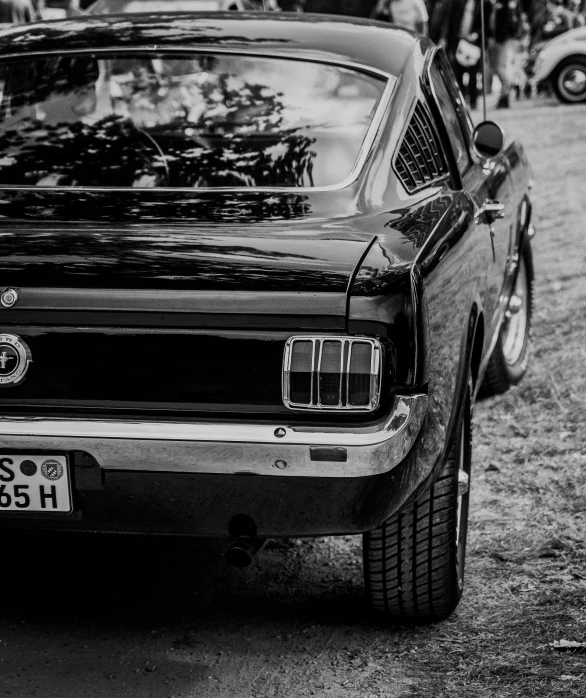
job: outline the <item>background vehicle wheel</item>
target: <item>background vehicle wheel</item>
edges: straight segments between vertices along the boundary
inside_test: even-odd
[[[563,61],[557,69],[553,77],[552,84],[555,93],[559,100],[565,103],[581,103],[586,101],[586,57],[576,56]]]
[[[490,357],[479,393],[480,398],[487,397],[505,392],[512,386],[520,382],[527,370],[529,360],[532,332],[533,290],[534,275],[532,254],[529,240],[526,240],[521,251],[515,284],[497,342]]]
[[[364,535],[364,562],[366,586],[374,609],[396,623],[424,623],[440,621],[448,617],[457,606],[462,595],[468,520],[471,455],[471,409],[469,388],[456,442],[439,478],[429,490],[409,508],[392,517],[376,529]]]

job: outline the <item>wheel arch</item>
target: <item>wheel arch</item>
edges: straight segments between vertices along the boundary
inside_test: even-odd
[[[470,309],[467,326],[462,342],[460,366],[448,434],[446,441],[448,445],[447,452],[451,450],[461,415],[461,412],[469,385],[470,377],[472,381],[472,387],[475,394],[477,388],[480,368],[483,356],[485,330],[484,325],[484,316],[479,299],[475,300]]]
[[[483,354],[485,335],[485,322],[483,312],[480,310],[477,315],[476,323],[473,336],[471,353],[470,358],[470,367],[471,375],[475,393],[479,383],[479,375]]]
[[[528,190],[523,197],[519,208],[518,233],[518,247],[519,253],[528,240],[529,242],[534,234],[534,229],[532,228],[533,214],[533,204]]]
[[[556,73],[565,62],[569,59],[581,58],[586,60],[586,54],[581,52],[581,47],[576,45],[576,41],[571,44],[559,46],[555,52],[551,51],[551,54],[545,57],[544,64],[535,77],[539,83],[544,83],[552,81]]]
[[[386,510],[386,516],[382,516],[380,523],[393,514],[408,507],[426,491],[438,478],[452,449],[456,439],[462,413],[466,403],[466,393],[470,388],[471,392],[470,400],[473,400],[479,385],[474,379],[472,361],[478,361],[475,367],[477,380],[480,366],[482,361],[484,337],[484,318],[479,301],[475,301],[471,306],[466,327],[463,332],[460,355],[459,370],[452,403],[452,407],[443,442],[443,449],[438,455],[430,472],[424,477],[410,494],[403,499],[402,494],[404,490],[403,480],[411,480],[412,474],[407,476],[403,474],[397,479],[395,491],[391,493]],[[405,459],[408,465],[416,467],[414,462],[409,463],[413,456],[413,450]],[[411,470],[408,466],[407,473]]]
[[[580,52],[573,48],[573,50],[560,57],[557,63],[552,70],[550,74],[554,74],[565,64],[576,60],[579,62],[586,63],[586,53]]]

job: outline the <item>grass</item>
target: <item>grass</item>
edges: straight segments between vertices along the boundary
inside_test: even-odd
[[[440,626],[404,632],[425,648],[411,662],[412,670],[423,677],[411,695],[457,698],[580,696],[586,695],[586,654],[554,651],[550,643],[562,639],[586,642],[586,435],[584,424],[586,420],[586,279],[583,272],[586,255],[585,219],[586,205],[582,196],[586,141],[582,126],[586,109],[551,106],[531,111],[527,105],[504,115],[506,129],[521,136],[535,172],[535,213],[537,233],[534,243],[536,274],[536,310],[534,322],[534,354],[530,370],[522,384],[505,395],[477,404],[475,416],[475,445],[471,516],[465,596],[456,614]]]

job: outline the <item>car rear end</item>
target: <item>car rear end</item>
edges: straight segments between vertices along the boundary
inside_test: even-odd
[[[393,83],[382,76],[347,66],[227,53],[152,50],[90,50],[15,60],[4,66],[0,176],[2,210],[0,316],[1,491],[2,525],[7,527],[229,535],[301,535],[358,532],[377,526],[387,511],[393,471],[411,448],[425,416],[427,397],[413,391],[415,323],[412,279],[407,265],[390,288],[385,315],[407,330],[395,335],[352,324],[347,314],[352,286],[375,237],[356,206],[357,179],[384,116]]]
[[[241,224],[237,236],[205,224],[100,225],[81,220],[47,224],[13,219],[2,240],[3,287],[0,314],[2,358],[17,341],[26,353],[23,379],[13,382],[10,361],[0,371],[8,376],[0,391],[2,455],[14,475],[5,478],[3,525],[38,526],[35,516],[52,517],[43,526],[89,529],[227,535],[234,516],[249,515],[261,535],[296,535],[363,530],[377,523],[387,503],[389,471],[405,457],[423,417],[421,399],[397,393],[397,341],[368,333],[349,333],[346,313],[349,283],[371,238],[359,230],[343,235],[297,225],[273,225],[271,236],[257,236]],[[38,193],[17,201],[4,197],[5,210],[21,207],[53,212]],[[397,314],[410,306],[410,296],[397,293]],[[39,495],[24,506],[23,491]],[[44,471],[53,463],[54,480]]]

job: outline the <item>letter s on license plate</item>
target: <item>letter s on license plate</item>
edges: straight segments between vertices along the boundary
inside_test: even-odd
[[[18,512],[67,513],[72,510],[70,480],[67,459],[64,455],[0,455],[0,517],[3,512]]]

